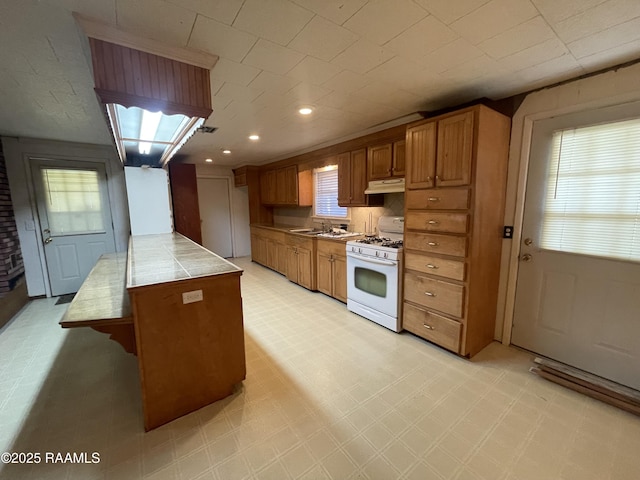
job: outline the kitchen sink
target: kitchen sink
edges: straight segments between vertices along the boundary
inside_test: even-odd
[[[312,236],[318,235],[323,233],[323,231],[321,230],[309,228],[301,228],[299,229],[292,229],[288,231],[291,233],[295,233]]]
[[[337,238],[344,238],[363,235],[361,233],[353,232],[346,232],[342,233],[334,232],[328,232],[324,233],[319,233],[316,235],[320,237]]]

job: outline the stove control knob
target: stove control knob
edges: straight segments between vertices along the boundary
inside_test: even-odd
[[[384,252],[384,258],[388,258],[388,256],[387,252]]]
[[[362,252],[361,248],[358,248],[358,253],[362,253]]]
[[[380,252],[378,251],[375,252],[376,256],[377,257],[378,257]]]

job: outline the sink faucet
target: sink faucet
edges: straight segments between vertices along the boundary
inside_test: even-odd
[[[322,231],[325,232],[330,232],[332,229],[332,225],[331,223],[324,220],[322,220]]]

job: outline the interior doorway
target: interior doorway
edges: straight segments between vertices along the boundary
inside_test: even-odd
[[[233,245],[232,216],[230,194],[230,182],[228,177],[197,177],[197,183],[198,199],[201,223],[202,245],[223,258],[229,258],[234,256]]]

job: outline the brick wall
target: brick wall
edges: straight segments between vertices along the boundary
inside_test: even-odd
[[[0,299],[14,289],[21,280],[24,275],[24,267],[13,210],[4,155],[2,151],[2,144],[0,141]]]

